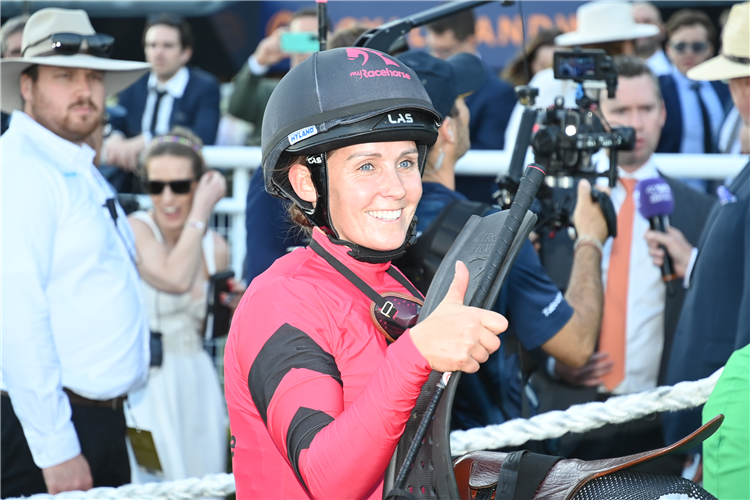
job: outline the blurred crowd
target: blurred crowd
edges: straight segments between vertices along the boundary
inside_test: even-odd
[[[171,13],[148,17],[142,38],[146,63],[106,59],[114,39],[94,31],[85,12],[52,8],[6,21],[0,32],[2,58],[2,225],[5,242],[2,259],[2,497],[201,476],[230,470],[231,438],[221,382],[203,341],[228,334],[220,327],[236,308],[246,286],[286,252],[309,241],[290,221],[287,204],[265,192],[261,168],[251,177],[246,206],[247,251],[242,277],[229,277],[229,247],[225,238],[209,227],[214,208],[227,191],[223,172],[207,169],[201,150],[204,145],[260,145],[265,107],[280,78],[269,69],[288,58],[291,69],[311,55],[303,35],[318,35],[318,10],[305,8],[260,42],[224,92],[215,77],[190,63],[197,41],[187,20]],[[544,109],[563,95],[567,107],[575,107],[579,84],[554,78],[553,53],[575,49],[602,49],[613,58],[620,78],[615,97],[600,92],[595,110],[605,124],[635,128],[635,147],[618,155],[618,182],[612,187],[582,180],[567,192],[576,236],[568,239],[567,228],[542,226],[521,249],[494,308],[510,320],[500,348],[476,374],[463,377],[453,406],[453,428],[467,429],[708,376],[730,360],[745,371],[731,382],[745,388],[724,399],[725,385],[703,411],[703,418],[726,412],[728,439],[650,463],[648,471],[688,476],[722,498],[750,498],[747,357],[750,329],[750,166],[727,180],[677,179],[662,175],[653,154],[750,154],[750,3],[737,4],[722,14],[718,26],[703,10],[679,9],[666,20],[652,2],[590,2],[579,6],[575,31],[541,31],[499,72],[478,58],[474,12],[467,10],[426,25],[426,51],[410,50],[405,40],[391,54],[416,71],[443,119],[437,143],[428,150],[416,245],[398,266],[425,293],[424,268],[444,225],[461,227],[471,213],[483,215],[499,210],[477,193],[456,190],[455,165],[469,149],[512,150],[524,110],[513,88],[527,85],[539,89],[536,106]],[[672,444],[700,426],[701,408],[606,426],[585,434],[529,444],[535,451],[589,460],[622,456]],[[644,204],[649,184],[667,193],[672,206],[666,230],[657,230]],[[350,47],[368,28],[357,24],[329,34],[327,48]],[[616,237],[591,193],[595,188],[610,195],[616,219]],[[125,195],[148,194],[152,208],[141,210]],[[593,159],[600,172],[607,168],[606,151]],[[731,467],[719,460],[726,453],[735,458]],[[672,266],[669,277],[662,272],[667,259]]]

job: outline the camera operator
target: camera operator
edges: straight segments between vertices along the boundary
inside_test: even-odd
[[[635,209],[633,191],[637,181],[661,177],[668,183],[673,194],[674,210],[669,219],[671,225],[680,229],[690,241],[696,241],[706,219],[712,200],[678,181],[661,175],[653,158],[666,114],[657,79],[644,61],[633,56],[622,55],[613,59],[619,74],[619,84],[615,98],[607,98],[607,93],[602,90],[600,104],[603,119],[612,126],[634,127],[636,135],[633,151],[620,151],[618,161],[618,182],[610,194],[617,213],[617,237],[605,244],[601,270],[605,286],[604,310],[598,352],[583,369],[571,369],[558,361],[555,368],[558,375],[571,386],[599,386],[598,399],[603,400],[612,395],[630,394],[653,388],[665,379],[665,368],[684,294],[679,288],[673,293],[669,293],[659,267],[652,262],[644,235],[649,227],[649,221]],[[586,459],[600,459],[640,452],[654,447],[661,438],[660,419],[647,417],[620,425],[609,425],[584,435],[579,445],[563,451],[569,456]],[[672,462],[653,466],[652,471],[679,473],[679,464]]]
[[[685,239],[677,230],[670,230],[667,234],[650,232],[647,236],[656,264],[660,264],[665,254],[656,247],[663,244],[673,259],[677,273],[686,275],[685,283],[689,285],[675,335],[674,347],[670,357],[666,381],[669,385],[688,380],[695,380],[708,376],[725,363],[733,351],[747,345],[750,340],[750,225],[750,164],[747,164],[728,187],[718,189],[719,199],[712,208],[696,249],[690,238]],[[688,71],[687,77],[696,80],[728,79],[732,98],[740,113],[745,124],[750,124],[750,2],[734,5],[723,34],[722,54],[707,61]],[[682,432],[694,430],[700,423],[700,408],[664,415],[666,443],[673,443]]]
[[[635,54],[634,39],[656,35],[659,31],[658,27],[648,24],[636,24],[630,2],[612,2],[596,1],[581,5],[577,10],[577,30],[560,35],[555,38],[556,45],[563,47],[581,47],[585,49],[603,49],[611,57],[623,54]],[[552,68],[538,72],[528,85],[540,89],[536,104],[539,108],[545,108],[553,104],[556,96],[563,96],[568,107],[574,106],[578,84],[569,80],[555,80]],[[522,105],[516,104],[505,132],[505,143],[509,149],[515,143],[523,109]]]
[[[496,309],[509,318],[509,328],[503,339],[515,337],[529,351],[540,347],[546,352],[576,366],[582,366],[594,350],[600,322],[603,300],[600,268],[601,244],[607,237],[606,224],[597,203],[591,201],[588,182],[582,182],[578,189],[583,202],[576,205],[575,218],[581,238],[575,254],[570,286],[564,298],[546,274],[530,242],[525,243],[511,269],[506,283],[501,292]],[[436,143],[429,149],[423,179],[423,195],[416,211],[423,239],[407,252],[408,258],[420,258],[418,248],[426,243],[436,223],[460,228],[469,216],[472,203],[455,190],[455,163],[469,150],[469,111],[462,96],[482,84],[483,66],[475,55],[457,54],[445,61],[420,51],[410,51],[400,55],[399,59],[413,69],[424,84],[433,103],[444,118]],[[463,374],[454,403],[453,426],[460,428],[469,428],[501,423],[507,419],[521,417],[521,388],[519,382],[519,362],[510,342],[504,341],[499,351],[490,356],[490,361],[482,365],[479,374]],[[464,219],[457,221],[445,212],[459,213],[463,209]],[[407,269],[398,261],[398,266],[411,278]],[[493,210],[488,204],[479,213]],[[437,236],[434,240],[438,246],[442,238]]]

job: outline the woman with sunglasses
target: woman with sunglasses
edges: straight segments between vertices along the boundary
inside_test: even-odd
[[[227,417],[217,374],[202,342],[207,309],[206,293],[209,276],[228,267],[228,247],[224,238],[206,227],[214,206],[224,195],[226,188],[224,177],[218,171],[207,171],[201,154],[201,141],[187,129],[176,127],[167,135],[156,137],[145,151],[139,172],[153,205],[152,210],[133,213],[129,218],[136,240],[138,263],[151,330],[162,334],[163,358],[161,367],[153,371],[145,388],[130,396],[130,426],[151,431],[165,480],[197,477],[225,471]],[[160,479],[135,467],[134,475],[139,483]]]
[[[269,101],[263,121],[262,164],[267,192],[290,201],[292,218],[311,233],[312,243],[279,259],[251,283],[235,314],[225,353],[225,388],[232,432],[233,468],[239,498],[382,498],[384,473],[430,370],[474,372],[500,344],[497,335],[508,326],[504,318],[496,313],[462,305],[469,276],[465,265],[459,262],[451,289],[432,315],[416,326],[422,296],[389,261],[402,255],[414,232],[416,207],[421,195],[421,177],[427,147],[435,142],[440,119],[416,73],[388,55],[370,49],[342,48],[316,53],[290,71],[279,83]]]

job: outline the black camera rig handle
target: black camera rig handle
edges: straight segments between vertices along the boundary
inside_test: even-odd
[[[594,187],[591,188],[591,200],[598,202],[606,223],[608,232],[608,236],[615,237],[617,236],[617,215],[613,204],[610,197],[607,193],[598,190]]]
[[[411,29],[425,25],[459,12],[481,6],[493,2],[486,0],[472,0],[466,1],[449,2],[403,18],[394,20],[364,33],[355,41],[354,46],[375,49],[383,52],[390,53],[390,48],[397,44],[399,38],[408,34]],[[500,1],[502,7],[514,5],[515,1]]]

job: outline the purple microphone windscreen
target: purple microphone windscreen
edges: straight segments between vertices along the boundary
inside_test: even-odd
[[[674,209],[674,201],[673,194],[669,185],[666,181],[660,178],[653,178],[639,181],[636,185],[635,190],[636,194],[635,199],[640,213],[644,218],[649,219],[656,216],[665,215],[670,215]]]

